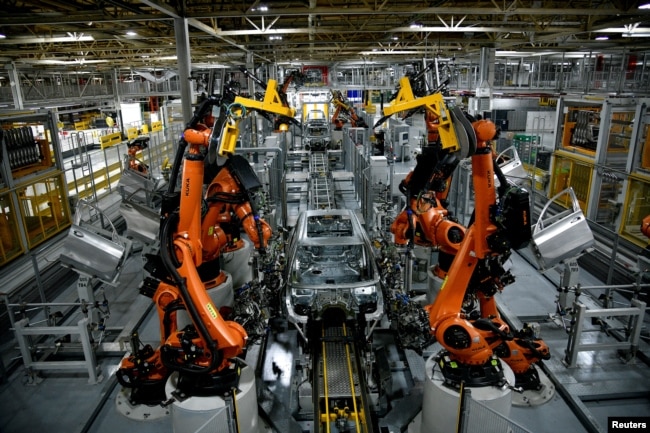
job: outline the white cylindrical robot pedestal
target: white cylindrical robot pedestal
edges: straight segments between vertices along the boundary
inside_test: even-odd
[[[441,288],[443,283],[443,279],[437,276],[434,271],[434,267],[430,267],[427,272],[428,274],[428,285],[427,289],[426,298],[428,304],[432,304],[435,300]]]
[[[457,431],[460,396],[458,391],[445,385],[443,376],[435,361],[435,353],[426,361],[426,378],[424,386],[420,433],[445,433]],[[471,390],[472,399],[480,402],[506,417],[509,416],[512,400],[511,389],[507,387],[483,386],[485,387],[465,387]],[[515,381],[514,373],[506,363],[501,362],[506,379],[510,385],[514,385]],[[481,429],[481,433],[492,433],[489,429],[489,423],[485,424],[485,429]]]
[[[181,401],[174,400],[171,406],[172,429],[173,433],[201,433],[208,432],[231,433],[237,432],[242,433],[260,433],[265,431],[259,421],[255,380],[253,369],[246,365],[241,368],[241,373],[234,398],[234,404],[237,417],[230,423],[232,408],[228,406],[223,396],[192,396]],[[175,372],[169,378],[166,385],[166,397],[171,397],[177,388],[179,373]]]
[[[249,239],[243,238],[244,246],[236,251],[224,253],[222,255],[222,269],[226,272],[232,275],[232,285],[236,290],[253,279],[253,270],[249,262],[250,259],[253,253],[253,244]]]

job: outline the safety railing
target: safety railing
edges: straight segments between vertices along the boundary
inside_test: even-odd
[[[462,399],[461,412],[459,418],[459,424],[458,433],[471,433],[475,432],[490,433],[499,433],[503,432],[514,433],[531,433],[531,431],[521,426],[512,420],[479,401],[475,400],[471,397],[471,390],[466,388],[460,398]]]
[[[40,250],[31,253],[38,295],[31,294],[21,286],[15,290],[0,294],[0,303],[6,307],[6,316],[19,349],[19,357],[22,361],[30,380],[36,381],[36,372],[46,370],[88,370],[89,382],[93,384],[101,381],[101,372],[94,353],[96,347],[101,343],[106,331],[106,321],[110,315],[107,299],[98,302],[92,280],[99,280],[113,285],[119,275],[122,262],[129,254],[131,241],[119,237],[111,221],[101,216],[102,228],[94,227],[85,223],[94,219],[102,211],[82,201],[83,207],[75,212],[75,221],[62,246],[58,242],[49,244]],[[58,259],[64,266],[75,270],[80,274],[77,282],[78,302],[49,302],[47,297],[56,297],[56,293],[46,289],[50,285],[40,280],[45,276],[39,260],[53,264],[57,262],[56,253],[61,249]],[[60,273],[50,276],[51,272],[61,267],[52,266],[47,278],[61,283]],[[75,314],[83,315],[75,324],[69,320]],[[110,226],[110,231],[102,229],[105,221]],[[4,357],[14,354],[3,353]],[[119,255],[119,261],[114,259]],[[40,298],[40,302],[33,301]]]
[[[630,358],[635,356],[639,346],[639,342],[646,308],[646,303],[637,299],[632,299],[630,307],[594,309],[589,309],[583,304],[579,302],[574,302],[572,311],[573,317],[571,321],[571,325],[564,362],[567,367],[576,367],[579,352],[586,351],[612,350],[617,349],[627,350]],[[623,341],[616,341],[610,340],[593,343],[586,343],[582,341],[583,334],[587,332],[602,332],[604,329],[607,334],[615,330],[623,330],[628,337]],[[629,317],[628,325],[620,329],[607,324],[612,317],[622,318]],[[601,325],[593,329],[585,329],[585,321],[589,318]]]
[[[30,372],[46,370],[73,370],[86,369],[89,376],[89,384],[95,384],[101,382],[103,377],[95,355],[91,341],[88,318],[83,318],[78,321],[77,325],[65,326],[30,326],[28,319],[22,319],[16,322],[14,326],[14,330],[17,342],[19,346],[25,368]],[[84,356],[84,360],[52,361],[42,360],[34,357],[31,342],[31,337],[38,336],[45,336],[48,335],[78,335]],[[56,342],[53,351],[56,351]]]
[[[127,142],[120,142],[119,144],[102,149],[87,152],[81,155],[84,159],[74,158],[68,159],[64,164],[64,168],[69,196],[81,199],[94,196],[98,199],[112,192],[120,180],[123,170],[122,161],[128,150]],[[166,160],[173,160],[177,144],[175,139],[181,134],[181,125],[173,125],[170,131],[160,131],[148,133],[150,139],[148,147],[142,150],[141,161],[151,167],[162,167]]]

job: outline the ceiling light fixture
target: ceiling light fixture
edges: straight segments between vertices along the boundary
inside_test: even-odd
[[[6,35],[2,33],[0,33],[0,39],[5,39],[6,37]]]
[[[138,34],[134,31],[127,31],[126,34],[128,36],[135,36]]]
[[[639,5],[638,8],[639,9],[650,9],[650,3],[646,3],[646,4]]]
[[[609,37],[607,36],[599,36],[595,38],[595,40],[600,41],[609,40]]]

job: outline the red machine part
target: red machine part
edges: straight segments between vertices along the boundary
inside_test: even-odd
[[[640,228],[642,234],[650,238],[650,215],[649,215],[644,218],[643,219]]]

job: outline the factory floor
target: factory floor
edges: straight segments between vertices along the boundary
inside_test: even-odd
[[[99,383],[90,383],[87,371],[43,371],[36,375],[29,375],[22,366],[14,361],[21,354],[10,339],[1,346],[1,359],[8,370],[0,380],[0,433],[18,433],[44,431],[67,433],[104,432],[173,432],[168,416],[155,419],[160,410],[152,407],[150,416],[145,413],[142,420],[132,420],[118,412],[116,399],[122,390],[113,374],[129,345],[124,345],[133,329],[137,329],[143,342],[158,345],[158,318],[150,299],[139,294],[138,285],[142,277],[142,258],[135,250],[127,261],[116,286],[102,286],[110,307],[109,331],[102,342],[102,349],[97,353],[101,374]],[[511,256],[508,265],[517,280],[496,297],[502,314],[514,326],[532,322],[539,323],[542,337],[551,349],[551,359],[543,362],[542,370],[552,383],[556,391],[542,404],[534,406],[513,406],[509,417],[524,429],[533,433],[580,432],[607,432],[607,418],[613,416],[650,416],[650,368],[647,363],[649,352],[646,326],[637,357],[624,361],[615,349],[580,353],[575,367],[569,368],[563,363],[568,337],[561,321],[571,317],[555,317],[559,273],[553,270],[542,274],[532,265],[531,254],[526,250]],[[587,324],[583,339],[595,342],[618,341],[616,332],[604,332],[599,324]],[[72,284],[57,297],[56,302],[73,302],[77,299],[76,284]],[[578,279],[585,286],[597,286],[603,284],[581,270]],[[265,382],[275,393],[287,392],[287,383],[277,376],[277,383]],[[594,296],[583,295],[578,299],[591,308],[600,308],[597,302],[598,290]],[[17,276],[5,272],[1,282],[3,287],[10,287]],[[357,206],[350,193],[342,195],[339,204]],[[301,209],[295,206],[289,208],[289,218],[295,217]],[[81,312],[77,312],[67,319],[72,324],[81,318]],[[617,321],[612,317],[610,325]],[[62,350],[61,359],[66,359]]]

